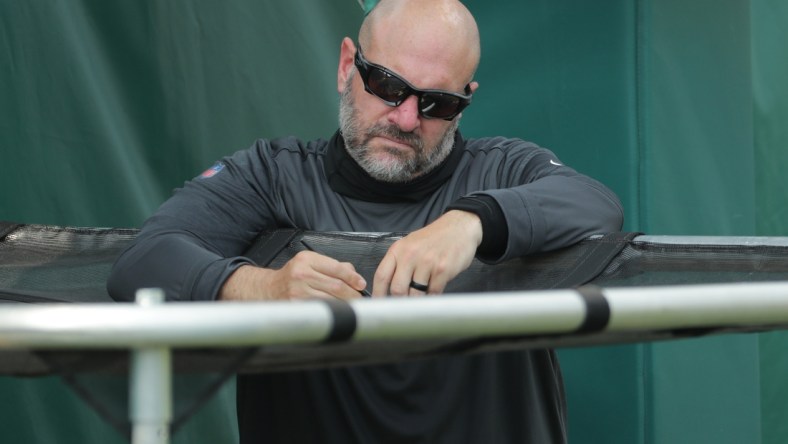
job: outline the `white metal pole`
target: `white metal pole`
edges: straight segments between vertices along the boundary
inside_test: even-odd
[[[172,417],[172,381],[171,352],[169,348],[160,346],[133,349],[131,353],[130,380],[130,419],[132,423],[132,444],[168,444],[170,424]],[[140,289],[136,295],[136,302],[143,307],[161,304],[164,299],[164,292],[159,289]]]

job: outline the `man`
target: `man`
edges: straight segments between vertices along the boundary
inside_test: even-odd
[[[492,263],[536,252],[567,246],[589,236],[621,229],[622,210],[616,197],[601,184],[561,164],[552,153],[522,140],[501,138],[463,140],[456,127],[478,84],[472,80],[480,55],[478,31],[471,13],[457,0],[383,0],[365,17],[356,44],[348,37],[342,41],[339,60],[340,130],[330,139],[303,143],[296,139],[264,140],[216,164],[212,169],[185,185],[147,221],[134,244],[118,259],[107,287],[117,299],[130,300],[136,287],[164,287],[170,300],[249,300],[315,297],[352,299],[371,286],[373,297],[437,294],[476,257]],[[434,359],[387,365],[238,377],[239,428],[242,442],[406,442],[443,443],[566,442],[564,397],[558,364],[550,349]],[[301,252],[280,269],[264,269],[241,256],[259,231],[292,227],[322,231],[412,232],[393,244],[382,260],[370,284],[352,266],[310,251]]]

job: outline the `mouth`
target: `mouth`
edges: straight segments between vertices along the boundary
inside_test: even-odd
[[[414,151],[415,147],[410,143],[406,141],[396,138],[390,136],[382,135],[375,136],[380,139],[384,142],[387,147],[392,148],[398,150],[407,150]]]

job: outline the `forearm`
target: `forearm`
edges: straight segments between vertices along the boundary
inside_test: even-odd
[[[217,298],[222,285],[234,271],[244,264],[251,264],[251,260],[241,257],[225,258],[213,253],[200,244],[198,240],[185,233],[170,233],[140,238],[119,257],[114,265],[108,280],[107,287],[110,294],[114,299],[122,301],[133,301],[137,288],[162,288],[165,292],[167,300],[174,301],[203,300],[213,300]]]
[[[268,300],[273,299],[270,295],[266,295],[264,291],[268,286],[267,283],[272,276],[273,270],[249,265],[242,265],[225,281],[220,290],[218,299],[224,301]]]
[[[571,245],[592,235],[606,233],[620,230],[623,222],[623,211],[620,203],[614,193],[598,182],[585,176],[579,175],[573,177],[559,176],[546,177],[532,183],[508,189],[486,191],[480,194],[492,197],[498,204],[504,215],[504,220],[499,223],[499,229],[508,231],[506,247],[498,259],[488,261],[496,262],[541,251],[547,251]]]

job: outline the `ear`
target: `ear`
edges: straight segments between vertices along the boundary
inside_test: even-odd
[[[354,68],[354,59],[356,51],[355,45],[350,37],[345,37],[342,41],[340,51],[337,80],[337,89],[340,94],[344,91],[348,77],[349,78],[350,74]]]
[[[471,94],[475,93],[479,85],[479,83],[475,81],[471,81],[469,84],[471,92]],[[462,113],[461,113],[455,118],[459,119],[462,117]]]

